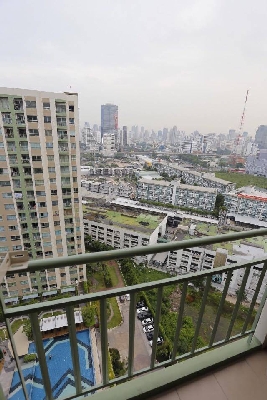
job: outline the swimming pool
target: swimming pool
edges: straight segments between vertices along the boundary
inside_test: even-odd
[[[52,389],[53,395],[55,399],[75,394],[75,384],[72,361],[70,344],[68,335],[51,339],[47,339],[43,341]],[[77,332],[77,339],[83,390],[95,384],[95,379],[93,361],[91,350],[91,342],[89,330]],[[38,400],[45,399],[45,395],[39,362],[29,365],[25,364],[23,367],[23,373],[26,383],[28,393],[31,400]],[[13,375],[11,387],[8,398],[11,400],[24,400],[24,397],[18,373],[16,370]],[[35,343],[30,343],[28,353],[36,353]]]

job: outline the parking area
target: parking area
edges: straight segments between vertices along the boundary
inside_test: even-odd
[[[110,348],[116,348],[119,350],[122,360],[127,360],[128,356],[128,348],[129,326],[129,301],[125,301],[124,303],[120,303],[120,306],[123,318],[123,322],[120,326],[108,331],[108,339]],[[150,363],[151,352],[151,348],[145,334],[143,333],[142,328],[141,322],[136,317],[135,342],[134,369],[136,371],[144,368],[149,367]]]

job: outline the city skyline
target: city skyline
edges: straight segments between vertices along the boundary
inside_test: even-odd
[[[213,0],[183,2],[170,0],[167,5],[160,1],[137,2],[130,4],[120,1],[110,4],[106,1],[97,3],[90,1],[65,2],[64,10],[59,3],[50,1],[38,5],[38,11],[26,0],[23,4],[18,1],[0,3],[0,13],[5,16],[2,25],[4,32],[9,32],[9,45],[2,48],[0,72],[2,86],[54,91],[74,91],[79,93],[80,121],[100,121],[99,105],[109,102],[117,104],[120,110],[120,126],[130,126],[139,121],[149,129],[159,130],[164,126],[177,126],[188,133],[197,129],[203,133],[226,132],[230,129],[238,129],[242,112],[246,91],[250,89],[244,126],[244,130],[253,136],[258,126],[266,124],[265,107],[265,38],[267,29],[264,18],[267,5],[261,1],[257,8],[248,1],[231,4]],[[17,40],[22,30],[27,40],[17,47]],[[90,15],[90,30],[82,21]],[[11,12],[15,5],[16,13]],[[50,30],[46,29],[49,20]],[[8,29],[12,21],[12,30]]]

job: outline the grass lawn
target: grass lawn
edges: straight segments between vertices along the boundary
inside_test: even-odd
[[[52,315],[52,312],[48,312],[42,315],[42,318],[48,318],[54,316],[60,315],[64,313],[60,311],[55,311],[55,313],[54,311]]]
[[[250,185],[262,188],[267,188],[267,178],[263,177],[259,177],[247,174],[243,174],[227,172],[215,172],[215,176],[218,178],[226,180],[231,182],[236,183],[236,188],[242,187],[245,186],[250,186]]]
[[[110,305],[112,308],[113,312],[113,316],[109,322],[108,323],[108,329],[109,329],[113,328],[117,326],[121,323],[122,319],[120,311],[116,298],[115,297],[110,299],[109,300]]]
[[[117,286],[118,282],[118,278],[116,273],[115,266],[111,264],[113,263],[107,262],[107,264],[110,274],[112,283],[112,287],[113,287]]]
[[[12,332],[13,334],[23,325],[26,320],[26,319],[25,317],[22,321],[21,319],[13,321],[11,325]]]

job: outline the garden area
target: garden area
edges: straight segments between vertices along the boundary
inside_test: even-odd
[[[257,187],[266,189],[267,187],[267,178],[263,177],[254,176],[254,175],[236,173],[232,172],[215,172],[215,176],[218,178],[235,183],[236,183],[236,188],[239,188],[245,186],[255,186]]]

